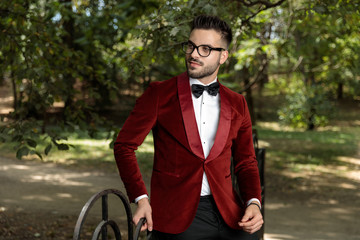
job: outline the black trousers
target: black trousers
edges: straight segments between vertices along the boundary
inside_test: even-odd
[[[229,227],[227,225],[224,221],[219,212],[212,196],[204,196],[206,197],[201,197],[199,205],[197,210],[196,215],[192,223],[188,229],[184,232],[179,234],[171,234],[159,232],[154,230],[151,235],[151,240],[256,240],[258,239],[256,234],[250,234],[245,232],[241,230],[236,230]]]

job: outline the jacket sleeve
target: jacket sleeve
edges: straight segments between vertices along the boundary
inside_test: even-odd
[[[126,191],[131,203],[137,197],[144,194],[148,194],[142,177],[136,157],[135,152],[137,149],[143,142],[145,138],[156,123],[157,115],[157,111],[158,97],[156,93],[156,83],[151,83],[147,90],[143,94],[139,99],[138,97],[134,108],[125,122],[114,144],[114,155],[120,176],[125,186]]]
[[[232,148],[233,157],[234,163],[234,172],[237,177],[240,193],[242,198],[245,203],[252,198],[256,198],[261,201],[261,187],[259,174],[258,167],[253,144],[252,135],[252,129],[251,120],[247,104],[246,103],[245,98],[241,95],[242,103],[242,112],[241,114],[243,118],[242,124],[238,130],[237,136],[233,143]]]

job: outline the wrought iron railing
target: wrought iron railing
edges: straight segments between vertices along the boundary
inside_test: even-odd
[[[145,223],[145,219],[141,218],[134,231],[134,227],[132,221],[132,212],[128,201],[126,196],[120,191],[115,189],[107,189],[93,195],[87,202],[82,209],[77,221],[74,231],[73,240],[80,240],[81,231],[84,223],[88,214],[96,201],[101,198],[102,200],[102,219],[95,229],[92,236],[92,240],[98,240],[101,234],[101,240],[108,240],[108,227],[109,225],[112,229],[116,240],[121,240],[121,235],[120,228],[117,223],[113,220],[109,219],[108,208],[108,195],[113,194],[117,196],[122,202],[125,209],[127,218],[128,234],[128,240],[135,240],[139,239],[141,226]]]

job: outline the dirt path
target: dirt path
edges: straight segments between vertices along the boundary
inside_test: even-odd
[[[284,180],[285,173],[279,178],[280,173],[268,172],[266,176],[267,201],[265,211],[265,223],[266,240],[298,240],[302,239],[321,240],[360,240],[360,144],[359,142],[359,150],[356,156],[352,157],[344,157],[339,159],[348,164],[345,166],[336,166],[318,167],[316,172],[310,173],[288,174],[289,178]]]
[[[77,217],[83,205],[94,193],[107,188],[115,188],[123,191],[122,185],[117,174],[106,174],[99,172],[82,171],[67,169],[51,164],[14,160],[0,157],[0,239],[71,239]],[[297,239],[326,240],[351,240],[360,239],[360,222],[359,218],[360,208],[360,179],[351,180],[347,179],[338,179],[330,174],[322,176],[317,174],[301,181],[301,185],[307,185],[306,190],[295,189],[288,192],[289,186],[284,187],[288,190],[284,192],[278,183],[278,174],[270,172],[266,174],[267,184],[265,222],[265,240],[293,240]],[[124,215],[123,211],[116,208],[110,210],[114,216]],[[288,184],[296,184],[295,180],[288,180]],[[316,189],[320,186],[326,192],[320,192]],[[116,204],[112,204],[110,199],[110,206],[119,206]],[[99,217],[98,213],[93,217]]]
[[[78,216],[83,206],[90,197],[97,192],[109,188],[115,188],[123,191],[122,186],[118,174],[105,174],[100,172],[76,171],[71,170],[60,167],[53,164],[47,164],[36,162],[22,161],[5,158],[0,158],[0,239],[71,239],[74,227]],[[113,214],[117,213],[124,217],[124,213],[120,207],[119,209],[111,210]],[[116,201],[116,199],[109,199],[109,203]],[[95,212],[100,213],[100,209],[95,209]],[[98,218],[101,214],[95,214]]]

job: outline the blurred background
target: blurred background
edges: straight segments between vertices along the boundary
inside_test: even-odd
[[[187,40],[192,18],[201,14],[216,15],[227,21],[233,30],[234,39],[230,47],[230,59],[221,67],[219,78],[221,83],[246,97],[254,126],[258,133],[260,147],[266,148],[265,173],[266,196],[265,211],[265,239],[359,239],[360,183],[360,2],[347,0],[270,0],[266,1],[248,0],[175,0],[171,1],[127,0],[13,0],[0,2],[0,158],[3,166],[0,173],[11,183],[8,165],[44,166],[48,164],[66,171],[89,172],[89,177],[96,170],[119,181],[112,151],[113,141],[137,99],[152,81],[161,81],[186,71],[181,43]],[[41,208],[42,197],[37,199],[37,213],[44,216],[28,225],[13,225],[10,219],[18,221],[33,217],[28,208],[20,208],[21,202],[14,203],[11,195],[4,197],[5,190],[0,188],[0,239],[69,239],[80,208],[65,214],[69,217],[57,224],[46,218],[46,211]],[[145,181],[149,184],[152,166],[152,140],[151,133],[137,153]],[[11,194],[14,198],[25,199],[20,190]],[[90,194],[77,201],[83,205]]]

